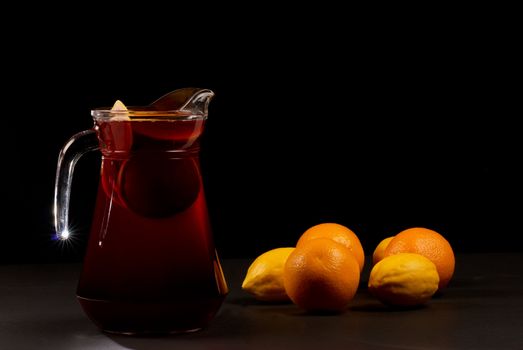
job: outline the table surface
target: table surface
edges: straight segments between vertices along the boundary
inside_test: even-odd
[[[523,254],[468,254],[457,256],[456,273],[449,287],[425,307],[411,310],[390,310],[382,305],[368,293],[365,287],[369,272],[369,260],[362,274],[362,285],[348,310],[340,315],[308,315],[292,304],[269,304],[257,302],[239,287],[251,260],[224,260],[223,266],[231,291],[218,314],[209,327],[197,333],[159,337],[135,337],[103,334],[84,315],[74,295],[80,268],[78,264],[50,265],[0,265],[0,349],[54,349],[129,349],[144,350],[167,349],[310,349],[325,346],[337,349],[523,349]]]

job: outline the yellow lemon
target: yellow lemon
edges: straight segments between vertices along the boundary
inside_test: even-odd
[[[420,305],[428,301],[438,289],[439,277],[435,264],[430,260],[422,255],[411,253],[402,253],[386,257],[377,263],[371,271],[368,286],[370,292],[382,302],[389,305],[408,306]]]
[[[255,259],[248,269],[246,276],[242,284],[242,289],[251,294],[258,300],[267,301],[288,301],[289,299],[285,290],[283,282],[283,269],[289,255],[296,248],[286,247],[273,249],[262,254]]]
[[[395,236],[391,236],[384,239],[379,243],[373,253],[373,266],[384,258],[384,252],[387,247],[389,243],[394,237]]]

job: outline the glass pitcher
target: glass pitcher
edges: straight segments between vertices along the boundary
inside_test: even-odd
[[[210,100],[214,94],[211,90],[189,88],[176,90],[162,97],[148,107],[96,109],[91,112],[94,122],[93,129],[75,134],[64,146],[59,157],[56,180],[54,210],[56,231],[59,239],[69,239],[68,212],[71,183],[75,163],[85,152],[100,149],[102,156],[99,189],[86,253],[77,291],[77,298],[88,317],[103,331],[129,334],[187,332],[201,329],[214,317],[228,291],[212,239],[199,165],[199,139],[204,127]]]

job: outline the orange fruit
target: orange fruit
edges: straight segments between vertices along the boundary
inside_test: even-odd
[[[453,250],[450,244],[442,235],[435,231],[429,229],[416,227],[404,230],[395,236],[388,245],[383,255],[388,256],[400,253],[416,253],[425,256],[435,264],[440,278],[439,285],[439,290],[447,286],[453,275],[455,267],[455,258]]]
[[[354,256],[348,248],[329,239],[323,238],[318,238],[300,244],[288,257],[284,267],[283,274],[284,287],[291,300],[300,307],[308,311],[322,311],[339,312],[344,310],[353,298],[358,288],[360,277],[360,267]]]
[[[390,242],[394,237],[395,236],[391,236],[384,239],[379,243],[373,253],[373,265],[377,264],[380,261],[385,257],[384,254],[386,248]]]
[[[356,234],[348,228],[342,225],[334,223],[323,223],[311,227],[302,234],[297,243],[297,247],[303,243],[314,239],[325,238],[330,239],[344,246],[350,250],[358,262],[360,269],[360,273],[363,268],[365,259],[364,251],[360,241]]]

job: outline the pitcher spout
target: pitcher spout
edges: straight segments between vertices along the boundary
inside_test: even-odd
[[[161,97],[150,105],[149,107],[154,110],[169,111],[179,110],[188,112],[192,114],[207,117],[208,113],[208,107],[211,100],[214,95],[214,92],[208,89],[192,88],[184,88],[175,90]]]

